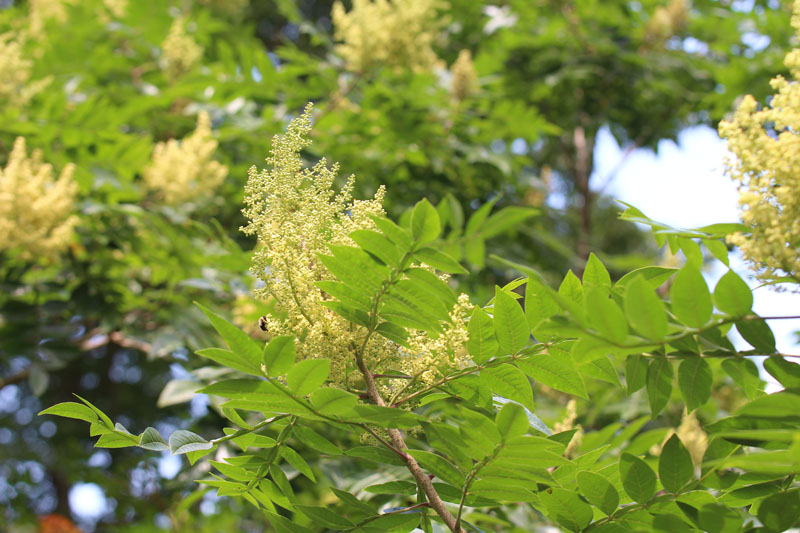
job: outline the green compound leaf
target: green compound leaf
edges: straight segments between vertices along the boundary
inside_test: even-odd
[[[706,360],[698,356],[685,359],[681,362],[678,372],[678,383],[688,411],[690,412],[706,403],[711,395],[713,376],[710,366]]]
[[[619,469],[623,487],[626,492],[632,499],[638,503],[645,503],[651,499],[655,493],[657,479],[656,475],[650,467],[640,458],[628,453],[623,453],[620,458]]]
[[[570,531],[580,531],[590,524],[593,516],[592,508],[579,497],[577,493],[568,490],[557,488],[547,491],[539,492],[539,497],[547,512],[550,517]]]
[[[667,334],[667,319],[663,304],[650,284],[642,278],[638,277],[628,283],[624,295],[624,311],[629,324],[638,332],[649,339],[661,341]]]
[[[698,267],[692,263],[688,263],[677,273],[670,291],[671,307],[674,314],[680,321],[690,327],[699,328],[703,326],[709,321],[713,308],[711,297],[706,283]]]
[[[494,307],[494,329],[500,349],[501,355],[515,354],[528,344],[530,333],[523,309],[513,297],[500,288],[496,287]]]
[[[713,297],[715,306],[721,311],[729,315],[736,316],[741,316],[750,312],[753,302],[753,297],[752,292],[747,284],[734,272],[730,269],[719,281],[715,288]]]
[[[663,447],[660,455],[658,468],[659,472],[659,479],[666,490],[673,493],[677,493],[692,477],[694,472],[694,468],[691,456],[677,435],[673,434]]]
[[[582,495],[586,497],[592,504],[596,506],[607,515],[611,515],[617,508],[619,504],[619,496],[616,489],[606,478],[599,474],[587,471],[578,472],[577,478],[578,486]]]
[[[670,361],[663,357],[657,357],[650,362],[647,371],[647,390],[649,402],[651,409],[653,419],[662,411],[668,402],[672,391],[673,370]]]
[[[294,365],[289,371],[286,378],[289,389],[298,396],[305,396],[316,390],[324,384],[330,372],[330,361],[327,359],[306,359]]]

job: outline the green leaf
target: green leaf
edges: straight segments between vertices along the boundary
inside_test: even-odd
[[[645,386],[648,367],[648,359],[641,355],[629,355],[626,360],[626,369],[625,371],[627,387],[627,391],[629,395]]]
[[[490,390],[494,393],[505,398],[518,402],[532,410],[534,409],[532,390],[528,380],[522,372],[514,366],[508,364],[504,364],[497,367],[486,368],[481,371],[480,375],[481,381],[485,383]]]
[[[800,388],[800,365],[785,359],[779,356],[773,356],[764,361],[764,369],[786,388]]]
[[[323,388],[315,391],[311,394],[310,401],[317,411],[325,415],[334,415],[342,417],[349,416],[353,413],[353,409],[358,403],[358,398],[354,395],[338,388]]]
[[[500,433],[504,439],[511,438],[523,435],[528,432],[530,425],[524,409],[521,405],[511,402],[507,402],[496,415],[495,422]]]
[[[538,214],[538,210],[529,207],[509,206],[501,209],[490,216],[482,226],[480,230],[480,235],[482,239],[488,239],[500,234],[510,229],[515,228],[520,224],[529,218]]]
[[[601,288],[610,289],[611,287],[611,281],[609,273],[603,264],[594,253],[591,252],[582,276],[582,283],[584,287],[593,286]]]
[[[722,241],[715,239],[703,239],[703,243],[713,256],[727,266],[729,265],[728,250],[726,245]]]
[[[694,468],[691,456],[677,435],[673,434],[663,446],[659,460],[658,471],[659,469],[659,477],[664,488],[670,492],[676,493],[685,486],[692,477],[694,473]]]
[[[496,287],[494,307],[494,328],[500,350],[500,355],[516,354],[529,343],[530,336],[528,325],[523,309],[514,298],[499,287]]]
[[[38,413],[38,416],[45,415],[53,415],[82,420],[91,423],[95,423],[100,422],[100,418],[92,409],[85,405],[74,402],[64,402],[52,406]]]
[[[532,278],[528,278],[526,286],[525,299],[525,313],[530,329],[535,332],[538,325],[544,320],[558,314],[559,310],[559,306],[552,297],[550,289],[537,280]]]
[[[648,398],[653,418],[655,418],[667,404],[672,391],[673,370],[670,361],[665,357],[656,357],[650,363],[647,370],[647,386]]]
[[[446,273],[457,274],[466,274],[469,272],[461,266],[458,262],[448,255],[432,247],[425,247],[414,252],[413,257],[419,261]]]
[[[748,285],[733,271],[729,270],[718,282],[715,288],[713,297],[715,306],[721,311],[729,315],[736,316],[741,316],[750,312],[753,302],[753,295]]]
[[[411,235],[404,229],[397,225],[392,221],[387,218],[371,215],[370,217],[383,234],[404,251],[410,250],[412,243]]]
[[[263,362],[268,375],[274,377],[278,377],[287,373],[295,362],[295,349],[294,336],[288,335],[273,337],[264,348],[263,353]]]
[[[436,296],[445,306],[449,310],[456,304],[457,298],[454,292],[445,281],[435,274],[422,268],[415,267],[405,270],[404,273],[409,279],[415,281],[418,285],[423,286],[432,294]]]
[[[211,449],[213,445],[200,436],[190,431],[184,430],[176,430],[169,436],[169,447],[173,455],[183,454],[194,451],[207,450]]]
[[[328,377],[330,372],[330,361],[327,359],[306,359],[294,365],[288,372],[286,378],[289,389],[298,396],[305,396],[316,390],[324,384]]]
[[[318,281],[314,284],[325,292],[338,300],[342,303],[359,311],[368,312],[371,310],[372,304],[370,297],[366,296],[365,294],[354,291],[347,285],[341,282],[335,281]],[[337,312],[341,313],[336,309],[333,310]]]
[[[671,307],[672,311],[679,320],[688,326],[698,328],[704,326],[709,320],[713,310],[713,306],[707,285],[698,267],[688,262],[677,274],[670,290]]]
[[[710,397],[711,393],[713,376],[711,369],[706,360],[698,356],[684,359],[679,366],[678,377],[678,383],[683,397],[686,404],[687,411],[690,412],[706,403]]]
[[[466,344],[467,350],[475,363],[480,364],[488,360],[496,354],[499,346],[494,329],[493,320],[483,309],[476,307],[470,319],[468,326],[468,340]]]
[[[735,323],[735,327],[742,337],[756,349],[760,351],[765,355],[775,353],[776,349],[775,339],[771,329],[764,320],[758,319],[756,320],[741,320]]]
[[[295,505],[296,508],[311,519],[313,523],[326,528],[337,530],[342,530],[351,528],[355,525],[338,513],[326,508],[303,505]]]
[[[662,340],[667,334],[667,317],[662,302],[655,293],[654,289],[643,278],[638,277],[628,283],[624,295],[624,312],[629,323],[635,330],[649,339]]]
[[[408,346],[407,341],[408,334],[404,327],[388,322],[382,322],[376,327],[375,331],[382,336],[402,346]]]
[[[414,207],[411,218],[411,227],[412,235],[415,241],[420,244],[424,244],[433,241],[438,237],[441,230],[439,216],[436,210],[427,199],[422,199]]]
[[[656,289],[659,287],[677,271],[677,269],[664,267],[652,266],[646,266],[634,270],[626,274],[615,283],[614,288],[615,292],[622,293],[630,282],[639,277],[643,278],[652,289]]]
[[[628,453],[622,453],[619,465],[619,469],[623,487],[626,492],[632,499],[638,503],[646,503],[654,496],[656,487],[656,475],[650,467],[640,458]]]
[[[748,417],[770,419],[781,419],[789,421],[800,421],[800,395],[785,391],[775,393],[758,398],[744,405],[737,410],[735,414]]]
[[[115,426],[109,417],[98,408],[91,403],[85,399],[81,397],[76,394],[73,395],[77,398],[96,413],[103,424],[106,428],[114,430]]]
[[[293,449],[285,445],[280,448],[280,455],[292,466],[299,472],[309,479],[311,482],[316,483],[316,479],[310,467],[304,459]]]
[[[515,362],[520,369],[534,380],[560,391],[588,399],[588,395],[583,380],[578,372],[573,367],[572,363],[567,354],[562,358],[552,353],[542,353],[519,359]]]
[[[427,470],[433,474],[438,478],[456,487],[462,487],[465,481],[464,476],[455,465],[443,457],[434,453],[421,450],[407,450],[407,452],[421,464],[423,468]]]
[[[169,450],[169,446],[165,440],[156,429],[152,427],[149,427],[140,435],[139,439],[138,446],[153,451],[164,451]]]
[[[491,211],[491,210],[500,197],[496,195],[496,197],[483,205],[469,217],[464,234],[469,236],[478,231],[482,228],[483,224]]]
[[[403,253],[386,237],[380,233],[370,230],[357,230],[350,233],[349,236],[357,245],[367,252],[373,255],[386,264],[395,267],[399,267]]]
[[[613,485],[604,477],[598,473],[586,471],[580,471],[577,476],[577,481],[581,494],[586,497],[589,502],[596,506],[607,515],[611,515],[617,508],[619,504],[619,495]]]
[[[287,519],[279,514],[265,509],[261,511],[273,527],[275,531],[279,531],[289,533],[312,533],[312,530],[300,525],[296,524],[295,521]]]
[[[297,439],[300,442],[321,453],[329,455],[341,455],[343,452],[326,438],[311,429],[301,426],[295,426],[293,429],[293,434]]]
[[[322,305],[333,311],[352,323],[368,328],[370,327],[370,322],[368,314],[361,309],[353,308],[340,301],[329,300],[321,302]]]
[[[784,531],[797,524],[800,519],[800,492],[795,490],[785,492],[781,492],[770,496],[763,500],[759,506],[757,516],[764,526],[774,531]]]
[[[571,270],[569,270],[561,283],[557,292],[559,296],[570,302],[577,304],[581,304],[583,299],[583,288],[579,279]]]
[[[194,352],[199,355],[215,362],[225,367],[231,368],[255,376],[262,377],[263,375],[260,368],[260,364],[256,364],[246,357],[241,357],[232,351],[219,348],[207,348]]]
[[[391,481],[389,482],[373,485],[362,489],[366,492],[374,494],[406,495],[410,496],[415,494],[417,489],[416,484],[410,481]]]
[[[762,388],[762,382],[760,378],[758,368],[752,360],[743,358],[728,358],[722,361],[721,367],[734,381],[738,385],[742,388],[747,398],[752,399],[756,397],[760,392]]]
[[[615,302],[610,298],[607,290],[595,286],[591,286],[586,290],[584,301],[587,318],[592,328],[599,332],[601,336],[617,343],[622,343],[626,340],[628,333],[628,326],[623,312]]]
[[[559,488],[554,488],[547,491],[539,492],[539,498],[551,518],[569,530],[577,532],[582,530],[592,522],[593,514],[591,507],[586,503],[574,492]]]
[[[237,327],[197,302],[194,304],[200,308],[220,335],[228,345],[239,362],[239,368],[233,367],[248,373],[258,372],[262,360],[261,355],[261,350],[256,342],[252,340],[249,336]],[[219,355],[216,351],[214,355]],[[261,375],[257,373],[253,375]]]
[[[137,437],[125,431],[113,431],[102,434],[96,443],[94,447],[103,448],[118,448],[138,446],[139,440]]]

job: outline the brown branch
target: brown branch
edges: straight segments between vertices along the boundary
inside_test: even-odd
[[[446,508],[445,504],[433,486],[431,479],[425,473],[415,459],[409,454],[405,452],[407,446],[401,433],[398,429],[388,429],[387,431],[394,448],[401,451],[401,456],[407,468],[411,473],[417,484],[423,491],[427,497],[430,505],[442,519],[450,530],[457,533],[465,532],[456,522],[455,516]],[[370,399],[378,406],[385,407],[386,405],[376,387],[372,372],[368,368],[360,355],[357,359],[358,367],[364,377]]]

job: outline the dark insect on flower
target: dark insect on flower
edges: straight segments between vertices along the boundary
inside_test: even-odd
[[[261,316],[258,321],[259,328],[263,331],[267,332],[267,317],[265,316]]]

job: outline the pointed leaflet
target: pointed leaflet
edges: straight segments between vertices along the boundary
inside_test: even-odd
[[[246,358],[241,357],[232,351],[219,348],[207,348],[195,352],[196,354],[209,359],[223,366],[237,370],[251,375],[260,377],[263,376],[259,365]]]
[[[606,478],[599,474],[587,471],[578,472],[577,478],[578,486],[582,495],[586,497],[592,504],[596,506],[607,515],[611,515],[617,508],[619,504],[619,496],[616,489]]]
[[[515,361],[518,367],[534,380],[557,390],[588,399],[588,395],[583,380],[580,375],[574,368],[568,353],[561,356],[550,353],[540,353]]]
[[[164,451],[169,450],[168,444],[156,429],[152,427],[148,427],[140,436],[138,446],[153,451]]]
[[[646,503],[654,496],[656,487],[656,476],[652,469],[640,458],[627,453],[622,453],[620,460],[619,467],[620,475],[623,487],[626,492],[632,499],[638,503]]]
[[[678,383],[683,397],[686,404],[687,411],[690,412],[707,402],[711,394],[712,382],[713,377],[711,369],[706,360],[698,356],[685,359],[681,362],[678,372]]]
[[[192,432],[185,430],[176,430],[170,435],[169,442],[169,447],[173,455],[183,454],[194,451],[207,450],[211,449],[213,445],[200,436]]]
[[[753,297],[752,292],[747,284],[733,271],[729,270],[718,282],[715,288],[713,297],[715,306],[721,311],[729,315],[736,316],[741,316],[750,312],[753,302]]]
[[[614,342],[618,343],[622,343],[626,340],[628,332],[628,328],[625,316],[619,307],[609,296],[607,290],[595,286],[591,286],[586,290],[584,302],[588,321],[592,328],[599,332],[601,336]]]
[[[764,354],[771,354],[776,352],[776,348],[775,339],[770,327],[764,320],[759,319],[755,320],[741,320],[736,322],[735,326],[737,330],[747,342],[751,344],[755,349],[760,351]]]
[[[309,394],[323,385],[328,377],[330,370],[330,361],[327,359],[306,359],[296,364],[289,370],[286,378],[289,389],[297,396],[304,396]]]
[[[670,492],[677,493],[691,479],[694,472],[694,468],[691,456],[677,435],[673,434],[663,447],[660,455],[658,468],[659,472],[659,477],[664,488]]]
[[[800,388],[800,366],[796,363],[787,360],[779,356],[771,356],[764,363],[764,369],[786,388]]]
[[[398,267],[403,254],[389,239],[380,233],[370,230],[357,230],[350,233],[349,236],[359,247],[378,258],[384,263],[391,266]]]
[[[263,363],[266,369],[267,374],[272,377],[278,377],[287,373],[294,363],[295,359],[295,351],[294,336],[274,336],[263,349]]]
[[[551,296],[549,287],[545,287],[540,281],[533,278],[528,278],[526,286],[525,299],[525,312],[528,323],[531,330],[535,331],[537,325],[544,320],[558,313],[559,309],[558,305]]]
[[[762,501],[759,507],[757,514],[760,521],[768,528],[773,531],[784,531],[797,523],[800,518],[800,493],[795,489],[788,491],[778,493],[770,496]]]
[[[439,216],[436,210],[427,199],[421,199],[415,206],[412,212],[411,221],[411,225],[412,235],[416,243],[424,244],[434,240],[438,237],[441,230]]]
[[[466,345],[468,352],[475,363],[480,364],[486,361],[495,355],[499,346],[498,342],[495,335],[492,318],[482,309],[476,307],[470,319],[468,326],[468,340]]]
[[[200,304],[194,303],[199,307],[228,345],[236,358],[240,361],[240,368],[236,368],[249,373],[253,373],[253,369],[260,369],[261,359],[261,350],[256,342],[252,340],[249,336],[237,327]]]
[[[627,385],[627,393],[630,394],[639,390],[645,386],[648,366],[648,362],[647,358],[641,355],[629,355],[626,360],[626,364],[625,373]]]
[[[91,409],[88,406],[74,402],[64,402],[52,406],[38,413],[38,416],[45,415],[53,415],[82,420],[91,423],[98,423],[100,420],[99,416]]]
[[[500,355],[516,354],[528,343],[530,336],[527,320],[521,307],[514,298],[499,287],[496,287],[494,310],[494,329],[500,349]]]
[[[586,503],[574,492],[567,490],[558,488],[554,488],[547,491],[543,491],[539,493],[539,498],[551,518],[569,530],[577,532],[582,530],[589,525],[592,520],[593,515],[591,507]]]
[[[418,461],[423,467],[440,479],[456,487],[462,487],[464,483],[464,476],[455,465],[443,457],[434,453],[421,450],[407,450],[408,453]]]
[[[567,300],[576,304],[580,304],[583,299],[583,288],[580,281],[574,273],[570,270],[569,270],[559,287],[558,291],[558,295]]]
[[[670,291],[671,307],[672,311],[680,321],[690,327],[699,328],[706,324],[711,316],[713,306],[707,285],[698,267],[691,263],[687,263],[678,273],[674,280]]]
[[[457,261],[448,255],[432,247],[424,247],[414,252],[414,258],[443,272],[454,274],[464,274],[469,273]]]
[[[584,287],[593,286],[607,289],[611,289],[611,281],[609,273],[603,264],[594,253],[590,253],[588,261],[582,276],[582,282]]]
[[[397,225],[392,221],[387,218],[373,215],[370,215],[370,217],[383,234],[387,237],[404,252],[410,250],[412,243],[411,235],[404,229]]]
[[[638,332],[647,338],[655,340],[662,340],[667,335],[667,320],[663,304],[651,286],[642,277],[638,277],[627,284],[624,296],[624,311],[629,324]]]
[[[507,402],[496,415],[495,423],[504,440],[523,435],[529,430],[529,422],[524,409],[521,405],[511,402]]]
[[[533,397],[532,390],[527,378],[520,370],[513,366],[508,364],[504,364],[497,367],[486,368],[481,371],[480,376],[481,381],[494,393],[505,398],[518,402],[530,409],[534,409]]]
[[[655,418],[667,404],[672,391],[672,386],[673,370],[670,361],[663,357],[656,357],[650,363],[647,370],[647,388],[648,398],[653,418]]]

